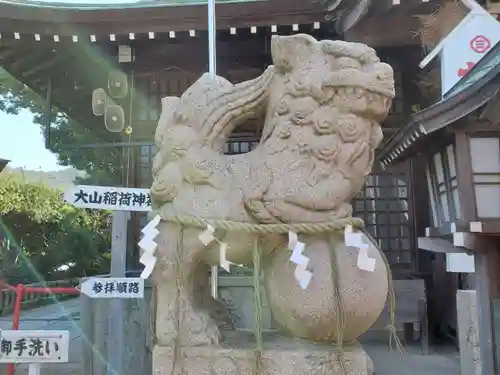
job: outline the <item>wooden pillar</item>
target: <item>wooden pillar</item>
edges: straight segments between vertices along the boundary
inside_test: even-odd
[[[431,215],[429,204],[430,198],[428,190],[419,188],[420,182],[426,180],[425,160],[422,158],[415,158],[411,160],[411,214],[413,218],[414,242],[417,247],[417,238],[425,236],[425,228],[430,227],[432,223],[430,219]],[[426,282],[431,282],[430,278],[432,277],[432,263],[433,253],[426,251],[420,251],[416,248],[415,261],[415,271],[424,278],[427,276]]]
[[[495,331],[498,331],[497,338],[500,333],[500,324],[496,328],[493,322],[493,301],[500,299],[500,276],[498,272],[500,268],[500,252],[494,242],[486,237],[479,242],[480,249],[478,248],[475,255],[476,282],[477,302],[477,308],[479,327],[479,334],[481,361],[481,372],[483,375],[494,374],[498,374],[495,357]]]

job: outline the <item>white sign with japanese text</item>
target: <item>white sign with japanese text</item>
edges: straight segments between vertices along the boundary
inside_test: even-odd
[[[92,278],[82,283],[80,288],[81,292],[91,298],[143,298],[144,294],[144,279],[140,278]]]
[[[30,330],[2,330],[0,333],[0,363],[66,363],[69,359],[69,331]]]
[[[126,188],[118,187],[112,187],[85,185],[77,185],[66,191],[64,195],[64,200],[76,207],[83,208],[130,211],[151,211],[151,199],[149,189]]]
[[[485,11],[480,10],[476,11],[473,10],[445,40],[444,46],[441,52],[441,67],[442,95],[446,94],[462,77],[466,76],[471,69],[500,41],[500,23]]]

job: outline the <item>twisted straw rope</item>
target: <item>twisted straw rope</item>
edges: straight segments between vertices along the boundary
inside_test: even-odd
[[[195,227],[204,229],[209,225],[217,229],[221,229],[229,231],[238,231],[259,234],[285,234],[291,231],[296,233],[309,234],[314,234],[326,232],[343,231],[347,225],[360,229],[364,228],[364,223],[362,219],[350,217],[333,221],[318,223],[313,222],[288,224],[286,223],[268,224],[250,223],[218,219],[202,219],[190,216],[165,216],[160,213],[162,220],[179,224],[183,226]]]
[[[209,225],[217,229],[259,234],[285,234],[291,231],[297,233],[306,234],[329,233],[342,231],[348,226],[361,230],[371,241],[376,242],[365,229],[363,220],[359,218],[349,217],[332,221],[320,223],[311,222],[307,223],[297,223],[289,224],[285,223],[271,224],[248,223],[219,219],[205,219],[189,216],[168,216],[160,214],[161,218],[165,221],[179,224],[184,227],[186,226],[204,229]],[[255,334],[257,346],[255,351],[256,355],[256,364],[254,368],[254,375],[258,374],[260,366],[261,356],[263,350],[262,329],[262,307],[260,278],[261,264],[261,252],[258,237],[254,242],[253,254],[254,272],[254,304]],[[336,301],[337,319],[337,340],[336,344],[339,350],[339,358],[341,373],[347,375],[347,369],[343,351],[344,309],[339,287],[338,270],[338,265],[334,248],[332,249],[331,262],[333,287]],[[403,349],[395,329],[395,305],[396,301],[392,276],[387,258],[381,250],[380,252],[388,273],[388,305],[390,323],[387,327],[389,334],[389,343],[392,349],[392,342],[394,339],[398,351],[402,355]]]

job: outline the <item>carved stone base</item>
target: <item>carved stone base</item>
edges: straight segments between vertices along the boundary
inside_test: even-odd
[[[364,350],[359,346],[347,346],[342,349],[347,372],[343,374],[340,367],[339,352],[332,346],[310,344],[297,340],[277,338],[265,343],[259,366],[255,372],[257,362],[253,344],[249,342],[245,343],[240,342],[237,349],[233,348],[205,346],[197,347],[182,347],[176,354],[174,348],[156,346],[153,351],[153,363],[154,375],[251,375],[255,374],[262,375],[373,375],[373,363]]]

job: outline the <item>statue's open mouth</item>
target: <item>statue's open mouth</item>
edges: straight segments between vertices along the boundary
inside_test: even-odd
[[[303,34],[288,36],[272,36],[271,49],[273,62],[278,70],[285,72],[290,71],[302,65],[312,55],[323,55],[331,69],[324,81],[325,86],[340,87],[359,87],[371,92],[383,95],[390,99],[395,97],[393,71],[392,66],[380,62],[374,49],[362,44],[327,40],[318,42],[311,36]]]

